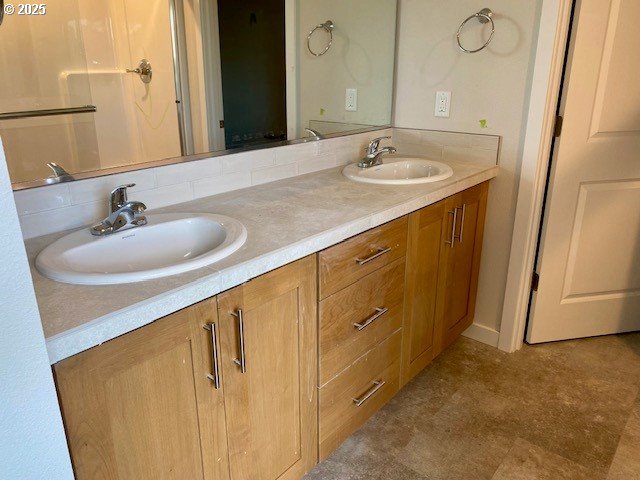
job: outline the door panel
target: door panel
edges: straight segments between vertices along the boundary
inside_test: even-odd
[[[460,198],[459,205],[464,205],[464,217],[457,221],[463,226],[463,241],[456,243],[454,247],[448,256],[448,267],[447,290],[445,308],[446,313],[445,320],[445,328],[450,329],[460,322],[467,316],[469,307],[469,294],[474,243],[470,240],[465,241],[464,234],[468,235],[470,239],[474,238],[478,211],[478,203],[464,204],[464,200]],[[459,216],[463,210],[457,205],[449,205],[454,208],[458,208]]]
[[[219,296],[218,304],[221,321],[221,354],[225,386],[225,402],[227,421],[231,478],[235,480],[268,480],[297,478],[313,466],[317,457],[316,377],[317,353],[315,292],[316,286],[314,256],[265,275]],[[242,323],[246,370],[244,374],[235,360],[240,360],[242,353],[240,329]]]
[[[54,366],[75,473],[78,479],[182,479],[186,478],[216,480],[228,479],[228,464],[226,460],[226,432],[221,390],[215,390],[207,375],[211,369],[210,338],[202,326],[216,322],[215,300],[208,300],[64,361]]]
[[[637,27],[637,22],[640,17],[640,2],[633,0],[615,0],[610,3],[610,8],[606,27],[607,31],[600,66],[600,73],[596,89],[596,98],[591,121],[591,136],[611,134],[615,135],[636,134],[640,133],[640,90],[638,86],[638,68],[640,62],[632,60],[637,56],[640,43],[640,31]]]
[[[438,275],[441,252],[441,242],[445,219],[445,202],[441,202],[413,213],[409,218],[409,230],[407,252],[407,268],[405,292],[405,309],[403,365],[403,384],[407,382],[427,365],[435,355],[434,338]]]
[[[633,182],[609,182],[584,184],[580,186],[577,211],[571,238],[566,272],[564,282],[562,303],[569,303],[579,301],[592,301],[617,297],[640,295],[640,262],[630,262],[637,252],[640,235],[640,181]],[[608,229],[602,229],[602,225],[608,225]]]
[[[106,410],[111,428],[115,456],[123,461],[117,462],[118,478],[149,478],[175,471],[198,478],[202,478],[201,459],[198,453],[199,448],[196,404],[192,378],[192,366],[188,362],[176,363],[176,359],[190,357],[189,342],[183,342],[147,360],[132,365],[107,378],[104,387]],[[149,398],[153,398],[153,415],[148,415]],[[174,391],[175,395],[165,393]],[[181,448],[187,444],[187,449]]]
[[[538,264],[539,288],[534,294],[526,340],[531,343],[615,333],[640,329],[640,190],[640,90],[636,87],[640,70],[640,58],[635,51],[639,42],[640,3],[632,0],[582,0],[578,4],[563,100],[563,129],[554,154]]]
[[[439,341],[439,352],[459,336],[473,321],[481,254],[488,188],[488,182],[464,191],[446,200],[445,209],[448,219],[445,223],[441,243],[440,275],[438,281],[438,303],[437,310]]]

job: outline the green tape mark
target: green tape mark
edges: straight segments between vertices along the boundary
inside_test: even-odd
[[[488,128],[488,123],[486,119],[481,119],[479,120],[480,128],[484,129],[487,128]]]
[[[324,114],[326,110],[323,108],[321,108],[320,111],[320,115],[324,115]]]

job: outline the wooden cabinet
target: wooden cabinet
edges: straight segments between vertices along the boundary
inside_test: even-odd
[[[218,303],[221,337],[221,359],[224,382],[231,480],[253,480],[298,479],[317,462],[317,388],[316,266],[314,257],[309,257],[269,273],[219,296]]]
[[[409,217],[407,257],[407,267],[405,291],[403,341],[402,383],[405,384],[431,362],[436,353],[436,305],[440,265],[442,237],[446,221],[445,200],[412,213]]]
[[[57,364],[55,372],[75,474],[77,479],[196,479],[219,480],[228,479],[227,444],[222,388],[217,390],[207,376],[211,370],[211,335],[202,326],[217,323],[216,299],[211,299],[157,321],[150,325],[115,339]]]
[[[436,356],[462,333],[473,321],[481,252],[484,221],[489,183],[483,183],[409,215],[405,299],[405,315],[403,347],[403,385],[423,369]]]
[[[332,247],[257,278],[245,284],[64,361],[54,367],[75,472],[78,479],[111,479],[298,480],[321,458],[326,457],[471,324],[474,312],[488,188],[487,182],[364,233]]]
[[[488,183],[483,183],[446,199],[445,208],[448,219],[442,236],[438,291],[437,314],[438,353],[455,340],[473,321],[480,263],[488,190]]]
[[[473,321],[488,185],[485,183],[364,233],[319,253],[319,401],[319,444],[320,458],[325,458],[391,398],[399,388],[420,372]],[[370,262],[361,265],[359,260],[369,258]]]
[[[299,478],[317,462],[317,366],[316,259],[311,256],[276,270],[221,295],[188,308],[57,364],[55,371],[75,472],[78,479],[118,479],[291,480]],[[239,366],[244,352],[244,368]]]
[[[402,329],[404,313],[405,260],[407,236],[407,217],[402,217],[352,238],[319,253],[319,344],[320,348],[319,385],[319,458],[325,458],[398,391],[400,384]]]

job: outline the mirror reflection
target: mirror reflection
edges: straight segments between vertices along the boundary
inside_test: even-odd
[[[13,184],[49,179],[48,183],[114,168],[135,168],[139,164],[209,152],[267,146],[283,141],[352,131],[390,123],[392,99],[396,18],[396,0],[67,0],[50,4],[41,14],[5,16],[0,30],[0,130]]]

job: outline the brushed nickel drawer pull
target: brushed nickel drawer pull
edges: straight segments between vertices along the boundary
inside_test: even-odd
[[[462,216],[460,226],[460,232],[458,238],[459,242],[462,243],[463,241],[463,234],[464,226],[466,211],[466,204],[463,204],[461,208],[462,210]]]
[[[361,397],[352,399],[356,406],[359,407],[363,404],[379,390],[387,383],[383,380],[373,381],[373,386]]]
[[[359,331],[363,330],[370,325],[376,320],[388,312],[388,308],[384,307],[380,308],[376,308],[376,313],[370,317],[365,321],[361,323],[353,323],[354,327]]]
[[[237,309],[237,312],[233,312],[230,314],[238,319],[238,328],[239,342],[240,358],[234,359],[234,363],[240,367],[242,374],[246,373],[246,357],[245,350],[244,327],[244,322],[243,313],[242,309]]]
[[[218,363],[217,336],[216,324],[211,323],[203,326],[203,328],[211,332],[212,361],[213,373],[207,374],[207,378],[213,381],[215,389],[220,389],[219,361]]]
[[[456,237],[455,233],[457,222],[457,215],[458,209],[456,206],[453,211],[448,211],[449,215],[453,215],[452,226],[450,240],[445,241],[445,243],[451,245],[451,248],[454,248],[454,244]]]
[[[359,265],[363,265],[387,253],[391,251],[393,249],[390,247],[380,247],[382,248],[378,248],[377,252],[367,257],[363,258],[357,258],[356,261]]]

